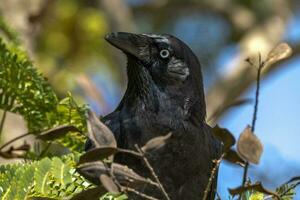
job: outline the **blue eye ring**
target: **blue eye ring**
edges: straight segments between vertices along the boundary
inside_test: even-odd
[[[164,59],[168,58],[170,55],[170,54],[169,50],[165,49],[162,49],[159,54],[160,54],[160,57]]]

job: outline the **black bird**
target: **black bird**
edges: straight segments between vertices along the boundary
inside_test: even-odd
[[[119,32],[109,34],[104,38],[111,44],[125,53],[127,57],[127,70],[128,80],[127,89],[119,105],[115,111],[106,116],[102,120],[114,133],[119,147],[133,149],[135,144],[142,146],[152,138],[172,132],[172,135],[165,146],[149,156],[149,160],[171,199],[186,200],[202,199],[213,165],[213,160],[219,158],[221,153],[221,144],[211,133],[211,128],[205,123],[206,109],[201,69],[197,58],[189,47],[179,39],[169,34],[136,34]],[[133,168],[141,175],[149,175],[142,162],[123,156],[115,159]],[[214,180],[208,198],[213,200],[216,187],[216,181]],[[162,199],[156,191],[145,190],[153,196]],[[86,146],[86,150],[93,148],[92,142],[88,141]],[[140,199],[135,196],[129,199]]]

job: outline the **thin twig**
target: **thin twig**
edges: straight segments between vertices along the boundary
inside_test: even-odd
[[[261,54],[259,54],[259,65],[257,75],[256,84],[257,82],[256,87],[255,100],[253,116],[252,121],[251,131],[253,132],[255,131],[255,127],[257,118],[258,107],[259,99],[260,85],[260,81],[261,71],[264,65],[264,61],[263,63],[261,59]]]
[[[215,161],[215,165],[211,172],[208,183],[204,192],[204,194],[202,200],[206,200],[208,196],[208,194],[211,188],[212,183],[213,179],[214,181],[215,175],[218,169],[221,162],[225,156],[226,155],[226,151],[225,153],[223,153],[219,159]]]
[[[149,200],[160,200],[156,198],[140,192],[132,188],[126,187],[122,187],[122,190],[125,191],[131,192],[139,196]]]
[[[109,172],[109,174],[116,185],[117,185],[118,189],[122,190],[122,186],[121,185],[115,176],[113,172],[113,164],[112,166],[111,164],[109,168],[108,163],[104,162],[103,161],[104,165]]]
[[[251,132],[253,133],[255,131],[255,127],[257,118],[258,106],[259,100],[260,82],[261,72],[264,66],[265,62],[262,61],[261,54],[259,53],[258,69],[256,81],[256,85],[255,100],[253,115],[252,120]],[[246,184],[248,174],[249,162],[246,162],[244,169],[243,175],[243,179],[242,184],[243,185],[245,186]]]
[[[4,110],[1,121],[0,126],[0,137],[1,135],[3,130],[4,124],[6,117],[7,112],[8,111]]]
[[[0,151],[4,148],[11,144],[12,143],[22,138],[35,133],[37,132],[29,132],[24,134],[23,134],[15,138],[14,138],[11,140],[7,142],[0,147]]]
[[[299,185],[300,185],[300,181],[298,182],[287,189],[287,190],[280,194],[280,197],[284,197],[287,193],[294,189]]]
[[[143,154],[142,154],[139,152],[134,151],[129,149],[126,149],[118,148],[118,153],[123,153],[132,155],[139,158],[143,158],[144,157]],[[145,178],[144,183],[158,187],[160,189],[161,189],[159,184],[158,183],[153,181],[150,179],[146,179]]]
[[[0,151],[4,148],[8,146],[10,144],[20,139],[29,135],[40,133],[44,132],[45,131],[47,130],[43,130],[41,131],[34,131],[26,133],[16,137],[17,138],[14,138],[11,140],[7,142],[0,147]]]
[[[118,152],[121,153],[131,154],[132,155],[140,158],[144,156],[140,153],[132,150],[126,149],[118,148]]]
[[[0,151],[0,157],[7,158],[5,159],[20,158],[24,158],[25,154],[16,154],[15,151],[20,151],[27,152],[30,148],[30,146],[28,144],[24,143],[24,144],[15,148],[16,147],[11,146],[8,150],[4,151]]]
[[[144,161],[147,167],[156,181],[159,185],[161,191],[167,200],[170,200],[170,198],[164,188],[159,179],[154,170],[150,164],[148,160],[144,154],[143,150],[140,148],[139,147],[136,143],[135,146],[135,147],[140,154],[141,154]]]
[[[247,181],[247,177],[249,165],[249,162],[246,162],[244,167],[243,178],[242,185],[245,186]]]

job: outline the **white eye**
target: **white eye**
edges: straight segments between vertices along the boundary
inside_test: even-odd
[[[161,58],[168,58],[170,54],[170,52],[166,49],[164,49],[160,51],[160,54]]]

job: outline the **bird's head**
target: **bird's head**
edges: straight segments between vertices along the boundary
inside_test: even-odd
[[[201,110],[205,118],[205,104],[202,77],[200,65],[197,58],[190,48],[183,42],[174,36],[167,34],[137,34],[121,32],[113,33],[106,35],[105,39],[111,44],[122,51],[127,55],[128,63],[127,69],[128,71],[128,80],[134,84],[141,84],[145,86],[150,82],[155,84],[159,88],[165,91],[176,90],[176,92],[182,93],[182,96],[191,96],[198,100],[193,100],[201,104]],[[140,79],[143,83],[137,83]],[[144,77],[142,78],[136,78],[138,77]]]

